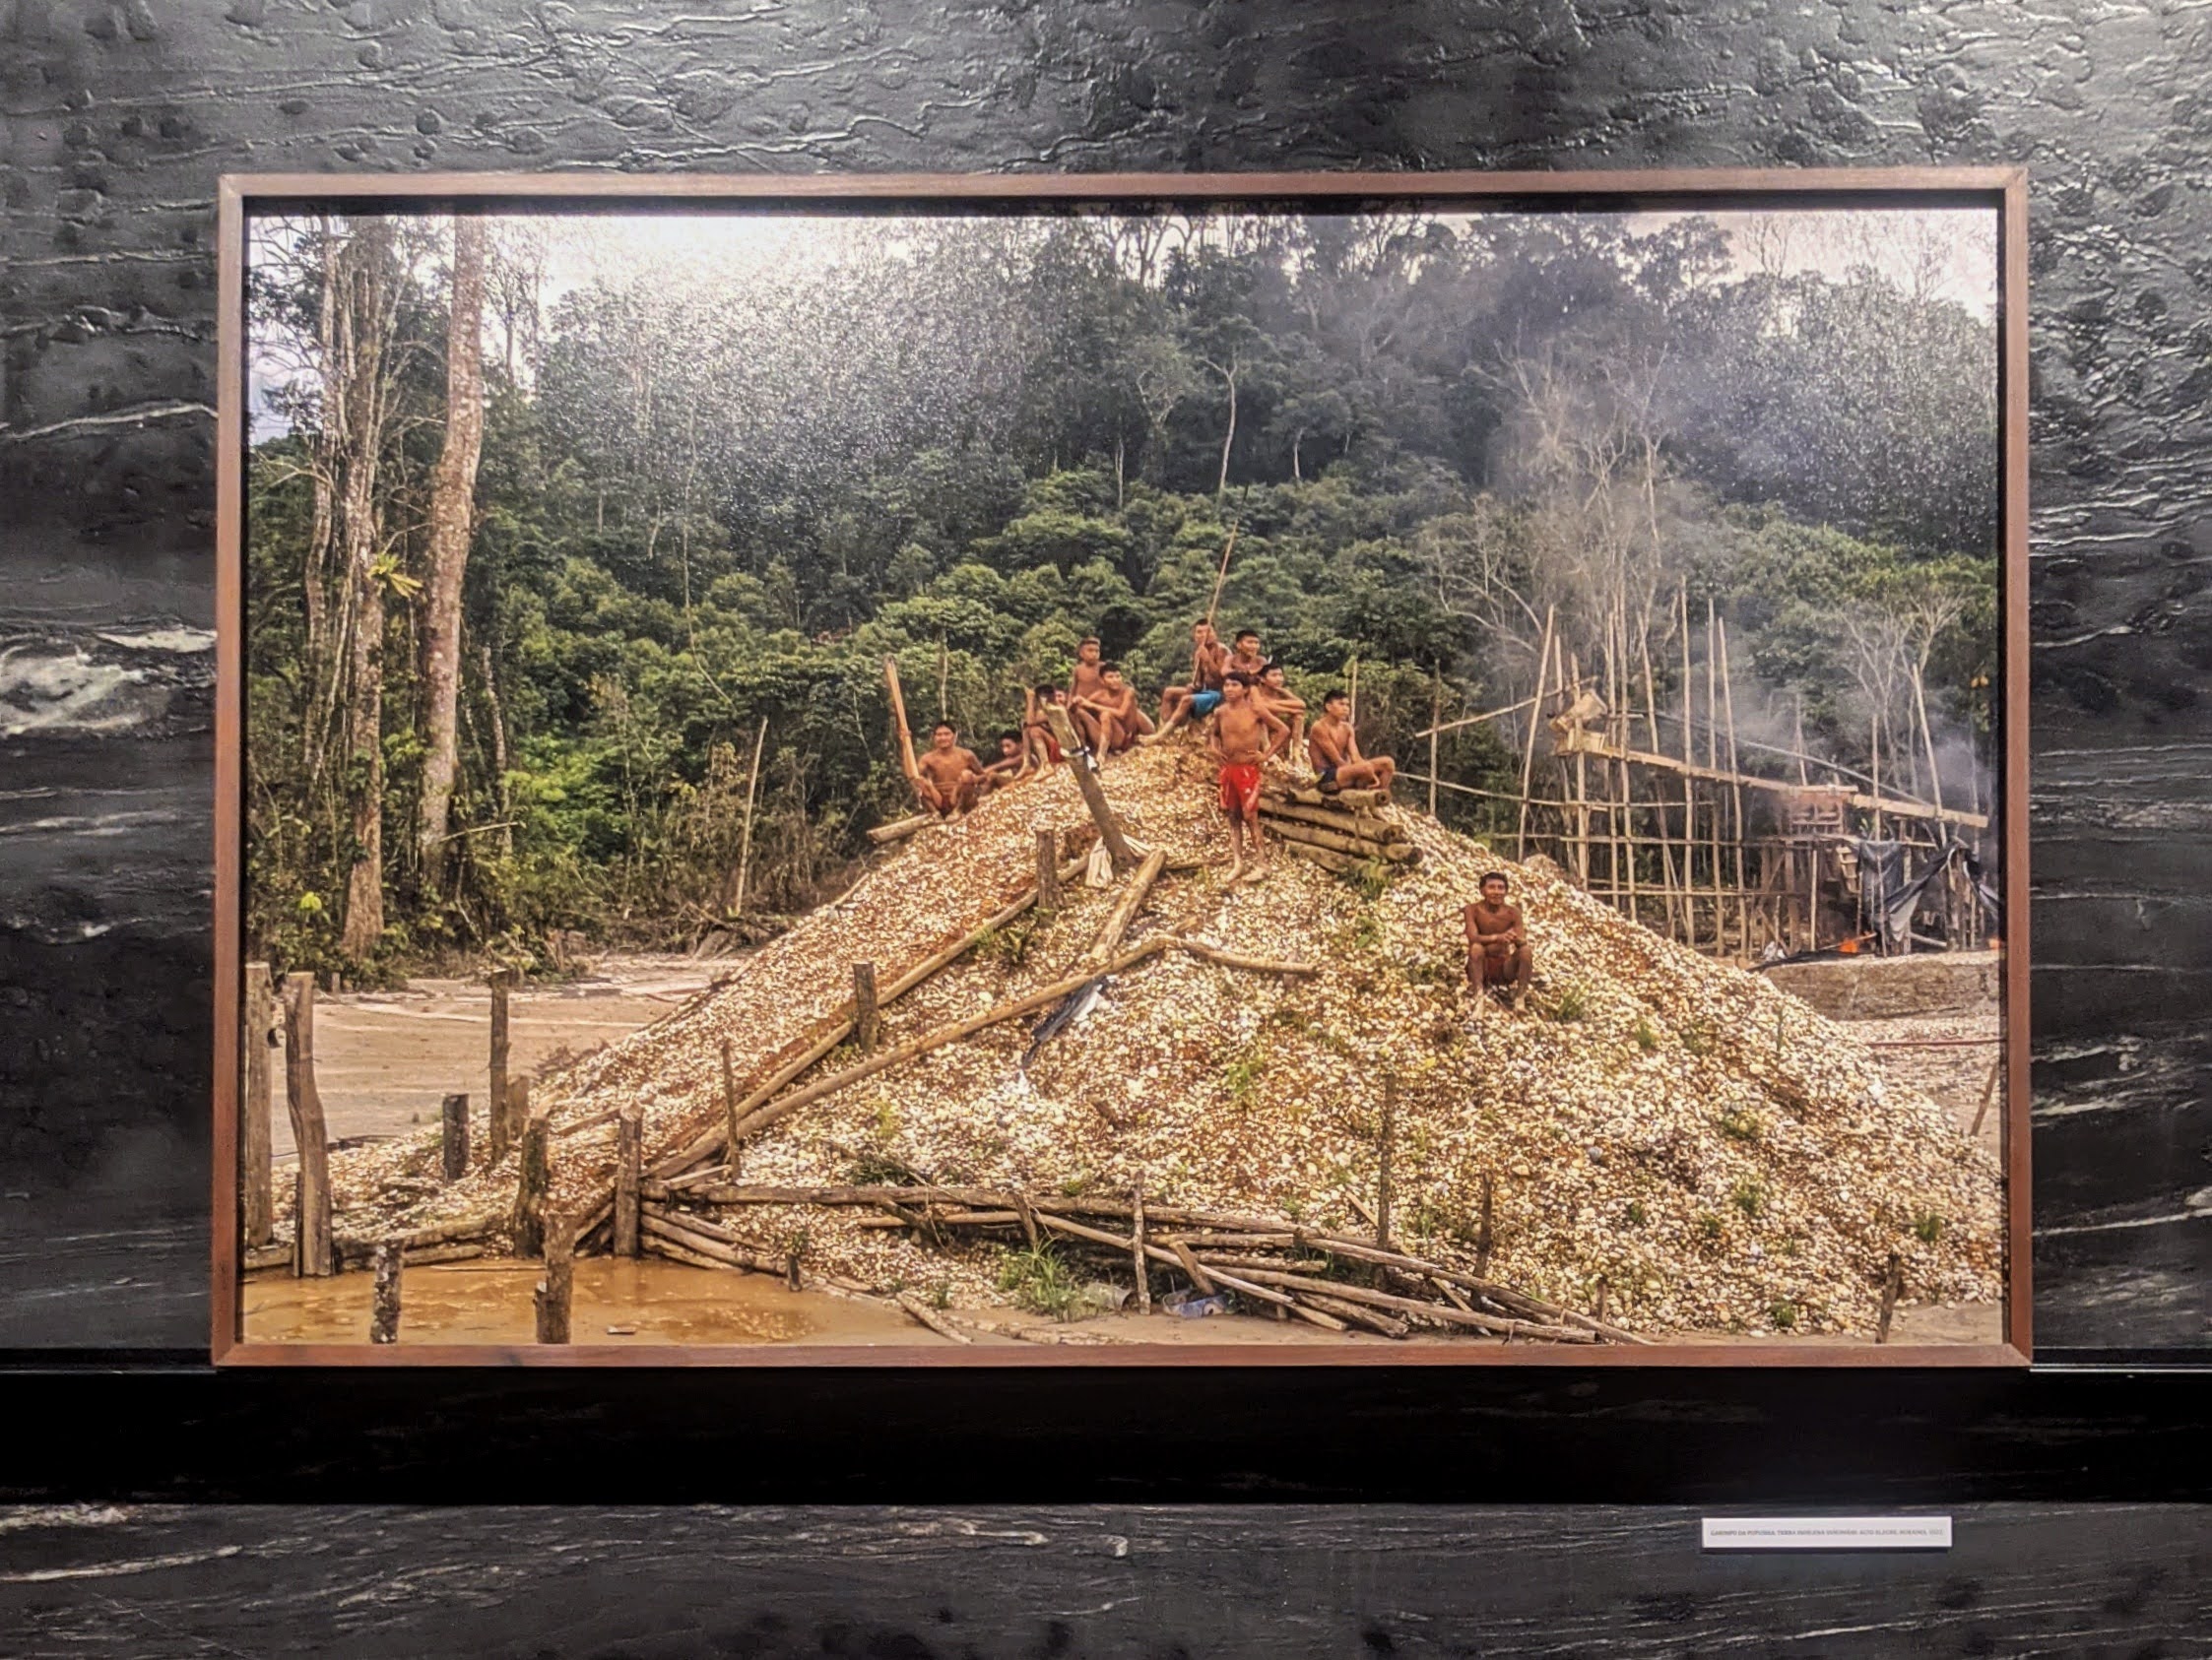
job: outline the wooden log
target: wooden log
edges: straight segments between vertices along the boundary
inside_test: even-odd
[[[550,1183],[550,1127],[545,1114],[535,1112],[526,1117],[521,1135],[516,1198],[512,1224],[517,1256],[541,1256],[547,1245],[547,1211]]]
[[[1195,1289],[1203,1296],[1213,1296],[1216,1288],[1188,1243],[1181,1239],[1171,1239],[1167,1243]]]
[[[314,1077],[313,1029],[315,983],[312,973],[296,972],[285,976],[286,1081],[288,1110],[296,1149],[293,1270],[297,1277],[327,1277],[335,1271],[326,1123]]]
[[[1397,1082],[1395,1072],[1385,1070],[1383,1084],[1377,1199],[1375,1215],[1376,1244],[1379,1250],[1391,1250],[1392,1165],[1394,1149]]]
[[[1136,1181],[1133,1192],[1133,1215],[1132,1249],[1139,1313],[1145,1314],[1151,1313],[1151,1300],[1145,1255],[1146,1245],[1142,1181],[1140,1177]]]
[[[570,1342],[573,1289],[573,1242],[567,1231],[555,1229],[545,1244],[545,1273],[534,1289],[537,1342],[547,1345],[561,1345]],[[525,1129],[526,1145],[533,1126]]]
[[[1319,865],[1334,874],[1341,875],[1360,868],[1364,861],[1294,841],[1285,841],[1282,846],[1285,852]]]
[[[274,1197],[272,1136],[274,1051],[278,1030],[275,993],[269,964],[255,961],[245,965],[240,1038],[241,1083],[238,1157],[239,1221],[242,1246],[249,1249],[270,1244],[274,1237]]]
[[[1270,798],[1264,793],[1260,804],[1261,815],[1268,819],[1303,823],[1386,845],[1409,844],[1409,834],[1403,823],[1367,811],[1339,811],[1324,806],[1303,805],[1284,798]]]
[[[1128,929],[1161,872],[1166,857],[1164,851],[1154,850],[1145,857],[1085,955],[1084,962],[1092,964],[1102,964],[1114,955]]]
[[[618,1157],[612,1227],[611,1250],[617,1256],[635,1257],[639,1252],[639,1225],[642,1137],[642,1111],[634,1105],[624,1109],[618,1120]]]
[[[681,1220],[656,1208],[647,1207],[641,1213],[641,1241],[671,1243],[721,1265],[780,1276],[786,1271],[783,1259],[715,1238],[702,1226],[687,1218]]]
[[[1122,953],[1090,972],[1055,983],[1029,994],[919,1037],[780,1098],[748,1117],[737,1129],[740,1136],[752,1135],[803,1107],[892,1066],[898,1065],[994,1025],[1045,1008],[1089,983],[1096,973],[1120,972],[1167,947],[1168,937],[1157,936],[1141,945]]]
[[[873,962],[857,962],[852,965],[854,992],[854,1040],[863,1053],[871,1053],[878,1047],[880,1036],[880,1022],[877,991],[876,967]]]
[[[1301,1293],[1316,1293],[1448,1323],[1464,1325],[1494,1334],[1532,1337],[1565,1342],[1590,1342],[1594,1335],[1586,1329],[1562,1324],[1544,1324],[1465,1312],[1449,1305],[1435,1303],[1272,1269],[1243,1268],[1242,1274],[1256,1283]],[[1219,1272],[1208,1258],[1200,1259],[1218,1276]]]
[[[458,1181],[466,1174],[469,1148],[469,1096],[465,1093],[450,1093],[443,1097],[441,1115],[441,1175],[446,1183]]]
[[[1418,862],[1419,850],[1409,843],[1383,843],[1303,823],[1263,814],[1271,832],[1282,839],[1363,860],[1378,860],[1397,864],[1411,864]]]
[[[1315,787],[1270,783],[1263,785],[1262,801],[1263,809],[1269,800],[1320,809],[1332,808],[1358,816],[1392,804],[1391,798],[1382,791],[1362,788],[1348,788],[1327,793]]]
[[[900,1309],[925,1327],[952,1342],[964,1345],[972,1344],[972,1337],[930,1309],[911,1293],[899,1292],[894,1299]]]
[[[405,1259],[409,1264],[423,1265],[480,1258],[488,1255],[488,1246],[481,1243],[457,1243],[417,1248],[411,1247],[406,1250]]]
[[[1320,1252],[1387,1266],[1409,1277],[1455,1284],[1498,1305],[1530,1317],[1540,1323],[1560,1323],[1576,1325],[1616,1342],[1650,1346],[1649,1340],[1621,1327],[1481,1277],[1464,1274],[1398,1251],[1383,1250],[1356,1241],[1301,1228],[1297,1236],[1298,1245]]]
[[[1313,963],[1257,958],[1230,951],[1207,942],[1175,935],[1169,941],[1173,947],[1221,966],[1253,972],[1306,977],[1319,974],[1321,965]]]
[[[250,1273],[281,1269],[290,1272],[293,1257],[293,1246],[286,1242],[247,1248],[241,1255],[241,1271]]]
[[[1493,1224],[1493,1176],[1486,1171],[1482,1179],[1480,1193],[1475,1274],[1479,1278],[1487,1278],[1494,1241]]]
[[[1363,1327],[1395,1340],[1406,1340],[1412,1329],[1409,1322],[1379,1309],[1366,1308],[1354,1302],[1321,1293],[1305,1293],[1306,1303],[1353,1325]]]
[[[1055,736],[1069,760],[1078,790],[1108,849],[1116,873],[1127,872],[1139,862],[1127,842],[1118,819],[1107,800],[1097,776],[1097,761],[1078,738],[1066,709],[1052,704],[1044,710]]]
[[[511,970],[499,969],[489,977],[490,1014],[488,1072],[488,1160],[494,1167],[505,1160],[519,1125],[508,1116],[509,1015],[509,991],[514,977]]]
[[[908,839],[921,830],[941,822],[935,813],[917,813],[874,827],[865,832],[867,838],[872,844],[882,846]]]
[[[1883,1281],[1874,1343],[1887,1344],[1896,1306],[1902,1294],[1902,1264],[1900,1254],[1894,1251],[1888,1254]]]
[[[1062,902],[1059,875],[1058,835],[1052,829],[1038,829],[1036,833],[1036,908],[1048,912],[1059,910]]]
[[[374,1345],[395,1345],[399,1338],[402,1299],[402,1275],[406,1254],[404,1247],[399,1241],[386,1241],[375,1247],[372,1262],[374,1277],[369,1341]]]

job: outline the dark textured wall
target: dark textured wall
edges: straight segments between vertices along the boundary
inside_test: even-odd
[[[2194,5],[1826,4],[1271,5],[611,3],[606,0],[0,0],[0,1346],[122,1359],[203,1345],[208,1046],[213,190],[227,169],[860,170],[1524,166],[2024,162],[2033,169],[2038,1322],[2044,1346],[2110,1357],[2212,1347],[2207,1105],[2212,726],[2212,16]],[[2199,1396],[2147,1378],[1548,1379],[1112,1381],[978,1391],[903,1385],[891,1418],[865,1382],[693,1384],[676,1400],[631,1386],[216,1379],[145,1369],[19,1373],[6,1389],[29,1412],[98,1400],[117,1431],[97,1444],[14,1446],[12,1490],[49,1492],[79,1472],[105,1491],[264,1494],[320,1473],[360,1494],[434,1486],[473,1458],[540,1491],[533,1435],[590,1431],[589,1480],[631,1496],[694,1480],[868,1497],[965,1473],[985,1489],[1483,1493],[1830,1492],[2185,1492],[2205,1474]],[[805,1474],[764,1475],[734,1403],[820,1456]],[[721,1460],[671,1462],[654,1436],[721,1437]],[[1044,1437],[1017,1461],[992,1458],[992,1433],[1025,1424]],[[1112,1432],[1146,1453],[1102,1470],[1081,1446]]]

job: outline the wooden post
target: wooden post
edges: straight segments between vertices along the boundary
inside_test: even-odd
[[[1484,1278],[1488,1276],[1493,1245],[1493,1179],[1490,1173],[1484,1173],[1481,1185],[1479,1220],[1476,1246],[1476,1278]]]
[[[513,979],[512,970],[498,969],[489,977],[490,1016],[488,1095],[489,1111],[489,1162],[494,1165],[503,1161],[511,1147],[515,1124],[506,1115],[508,1096],[509,1031],[509,990]]]
[[[1695,950],[1699,943],[1696,910],[1697,889],[1694,868],[1696,849],[1696,820],[1695,784],[1687,769],[1694,767],[1694,702],[1686,588],[1686,584],[1677,586],[1682,665],[1682,752],[1684,764],[1684,848],[1683,883],[1687,927],[1686,944]]]
[[[537,1341],[542,1344],[566,1344],[570,1341],[573,1287],[573,1240],[565,1227],[554,1230],[545,1243],[545,1273],[534,1289]]]
[[[1670,938],[1679,938],[1678,918],[1678,895],[1670,826],[1667,808],[1659,797],[1659,788],[1656,780],[1653,812],[1656,819],[1661,857],[1661,872],[1665,887],[1665,904]],[[1647,617],[1639,642],[1647,703],[1647,729],[1650,749],[1655,753],[1661,753],[1661,739],[1657,707],[1656,682],[1649,648],[1649,621]]]
[[[1594,1317],[1601,1321],[1605,1318],[1607,1310],[1608,1287],[1607,1276],[1600,1274],[1596,1280]]]
[[[374,1279],[369,1342],[374,1345],[389,1345],[398,1343],[401,1314],[404,1248],[401,1241],[394,1239],[380,1243],[371,1254]]]
[[[1139,1175],[1135,1184],[1133,1198],[1133,1224],[1132,1245],[1139,1313],[1150,1314],[1151,1305],[1146,1258],[1145,1228],[1142,1180]]]
[[[1078,789],[1108,850],[1116,872],[1126,872],[1139,862],[1125,839],[1118,817],[1113,813],[1096,776],[1096,760],[1078,738],[1066,710],[1056,705],[1046,708],[1047,719],[1069,762]]]
[[[327,1277],[335,1271],[325,1118],[314,1079],[313,1044],[314,975],[302,972],[287,974],[285,985],[286,1073],[288,1108],[297,1152],[295,1186],[293,1271],[297,1277]]]
[[[741,1142],[739,1134],[741,1102],[736,1083],[732,1040],[725,1036],[720,1045],[721,1071],[725,1121],[725,1163],[734,1181],[738,1174]]]
[[[1987,1112],[1992,1104],[2003,1069],[2004,1054],[2001,1048],[1993,1060],[1981,1097],[1978,1109],[1969,1131],[1970,1138],[1979,1136]]]
[[[1538,731],[1543,722],[1542,707],[1550,672],[1554,607],[1547,608],[1538,656],[1539,662],[1533,700],[1531,704],[1521,784],[1521,801],[1517,839],[1516,860],[1526,859],[1529,794],[1532,787],[1532,765]]]
[[[640,1229],[640,1188],[642,1158],[642,1111],[634,1104],[622,1110],[618,1118],[617,1174],[611,1227],[611,1250],[616,1256],[634,1257],[639,1254]]]
[[[1900,1255],[1893,1251],[1888,1255],[1881,1296],[1875,1339],[1875,1344],[1887,1344],[1896,1305],[1902,1290],[1902,1267]]]
[[[525,1077],[511,1077],[507,1081],[503,1104],[494,1115],[494,1119],[508,1149],[513,1149],[519,1142],[521,1130],[529,1116],[529,1080]]]
[[[550,1178],[550,1122],[544,1114],[529,1114],[522,1128],[516,1202],[513,1220],[516,1254],[524,1257],[544,1254],[546,1246],[546,1215]]]
[[[1041,912],[1057,911],[1061,903],[1058,862],[1058,836],[1054,830],[1041,829],[1036,832],[1036,852],[1037,869],[1035,906]]]
[[[1378,1249],[1392,1250],[1391,1222],[1393,1160],[1397,1083],[1395,1071],[1385,1071],[1383,1079],[1380,1154],[1376,1213],[1376,1237]]]
[[[1748,958],[1750,952],[1750,932],[1748,920],[1744,856],[1745,829],[1743,789],[1741,783],[1732,784],[1732,819],[1735,842],[1733,860],[1742,953]],[[1732,683],[1724,617],[1717,622],[1717,634],[1728,771],[1740,780],[1737,737],[1732,699]]]
[[[854,990],[854,1027],[855,1041],[862,1053],[872,1053],[879,1043],[880,1027],[876,971],[874,962],[855,962],[852,967]]]
[[[273,1090],[273,1047],[277,1031],[276,1003],[269,964],[256,962],[245,964],[241,1052],[240,1124],[238,1142],[241,1244],[247,1248],[269,1245],[274,1235],[272,1125]]]
[[[1356,737],[1358,714],[1358,660],[1356,656],[1348,662],[1346,679],[1347,701],[1347,720]]]
[[[469,1096],[465,1093],[451,1093],[444,1096],[442,1104],[442,1177],[447,1183],[459,1180],[466,1174],[469,1148]]]

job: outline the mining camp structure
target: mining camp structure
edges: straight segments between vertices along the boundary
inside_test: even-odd
[[[649,1254],[889,1303],[953,1343],[1007,1304],[1078,1314],[1072,1284],[1106,1285],[1128,1309],[1207,1308],[1315,1325],[1351,1339],[1627,1343],[1696,1334],[1885,1336],[1897,1302],[1995,1303],[2004,1275],[1997,1163],[1926,1096],[1888,1080],[1867,1048],[1786,990],[1635,921],[1543,856],[1519,862],[1371,793],[1320,794],[1291,772],[1271,772],[1263,803],[1271,855],[1265,880],[1228,883],[1210,762],[1180,737],[1092,764],[1085,755],[888,846],[844,895],[807,915],[676,1013],[531,1080],[492,1078],[490,1111],[449,1099],[444,1122],[397,1140],[327,1151],[312,1083],[311,980],[249,981],[247,1026],[293,1025],[285,1091],[305,1157],[280,1192],[267,1170],[270,1052],[250,1041],[242,1152],[248,1272],[378,1272],[378,1337],[395,1335],[402,1266],[480,1255],[544,1257],[539,1338],[567,1340],[566,1284],[573,1253]],[[1527,1006],[1512,1011],[1464,990],[1461,910],[1491,870],[1505,871],[1527,918],[1536,966]]]

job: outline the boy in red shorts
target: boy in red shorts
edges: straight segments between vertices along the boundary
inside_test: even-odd
[[[1234,882],[1245,877],[1245,838],[1250,837],[1253,880],[1265,879],[1266,856],[1258,819],[1262,767],[1289,741],[1289,727],[1252,697],[1249,679],[1233,672],[1224,678],[1221,704],[1215,715],[1208,748],[1218,765],[1219,802],[1230,823],[1231,859],[1228,880]]]

